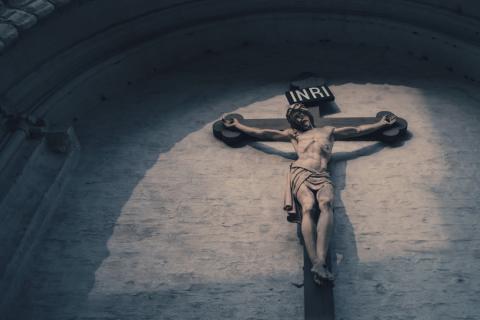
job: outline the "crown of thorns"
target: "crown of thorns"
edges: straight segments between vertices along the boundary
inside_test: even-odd
[[[303,114],[307,115],[312,123],[313,125],[313,117],[309,110],[302,104],[298,103],[296,103],[288,108],[287,110],[286,117],[290,124],[297,122],[296,121],[295,119],[298,114]]]

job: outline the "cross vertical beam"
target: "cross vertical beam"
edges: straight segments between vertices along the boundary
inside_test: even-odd
[[[305,246],[303,246],[304,256],[304,308],[305,320],[335,320],[334,309],[334,305],[333,286],[329,283],[320,286],[313,281],[313,276],[311,272],[312,264],[308,256]],[[331,262],[326,261],[330,268]]]

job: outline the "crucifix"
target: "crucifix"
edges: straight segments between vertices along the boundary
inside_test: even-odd
[[[305,266],[304,264],[305,319],[334,319],[333,300],[332,290],[334,279],[328,259],[330,241],[333,230],[333,211],[334,189],[327,166],[331,157],[334,142],[340,140],[378,140],[386,142],[393,142],[405,135],[407,122],[390,112],[379,112],[376,117],[336,118],[324,118],[320,116],[320,111],[312,113],[306,105],[312,106],[320,100],[332,99],[333,95],[326,85],[287,92],[286,95],[290,105],[287,110],[285,119],[244,119],[241,115],[235,114],[227,115],[213,125],[213,131],[215,136],[231,146],[239,146],[250,139],[265,141],[282,141],[291,143],[298,157],[291,165],[288,173],[284,203],[284,209],[287,213],[287,221],[299,223],[304,246]]]

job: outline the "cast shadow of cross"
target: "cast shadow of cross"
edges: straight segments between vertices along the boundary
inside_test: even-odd
[[[337,256],[336,246],[344,248],[338,256],[347,258],[350,264],[354,266],[358,264],[358,255],[354,229],[343,204],[342,193],[346,185],[346,174],[348,161],[363,157],[370,156],[384,149],[387,145],[382,142],[376,142],[352,151],[333,153],[328,166],[335,188],[334,212],[335,226],[335,232],[330,242],[328,258],[330,266],[334,273],[338,273]],[[333,298],[331,290],[319,293],[317,288],[311,285],[314,283],[308,279],[312,276],[309,271],[311,267],[311,262],[306,257],[304,260],[304,274],[305,298],[308,299],[307,295],[313,296],[309,298],[314,300],[316,295],[320,294],[324,297],[330,297],[332,303],[328,308],[333,309]],[[274,148],[267,144],[260,142],[252,142],[248,144],[253,148],[268,154],[280,156],[293,161],[297,159],[297,154],[294,152],[287,152]],[[300,242],[303,246],[303,239],[300,224],[297,224],[297,235]],[[305,300],[305,308],[309,308],[310,303]],[[389,145],[389,147],[397,147],[403,143],[395,145]],[[329,313],[333,314],[335,312],[331,309]]]
[[[360,157],[369,156],[374,154],[384,149],[387,145],[381,142],[376,142],[352,151],[344,152],[335,152],[333,153],[328,166],[335,188],[334,214],[335,218],[335,225],[341,226],[341,235],[335,233],[331,240],[329,254],[331,262],[331,266],[334,272],[338,270],[337,261],[337,253],[336,248],[338,245],[346,250],[339,254],[345,256],[352,265],[358,264],[358,255],[353,225],[351,223],[342,200],[342,191],[346,185],[346,170],[348,161],[356,159]],[[267,144],[260,142],[252,142],[248,144],[253,148],[268,154],[280,156],[293,161],[297,159],[297,154],[294,152],[288,152],[277,149]],[[300,227],[297,225],[297,234],[300,242],[303,246],[303,241]],[[342,239],[341,243],[336,243],[335,239]],[[399,145],[388,145],[388,147],[395,147]],[[339,229],[337,226],[336,231]]]
[[[360,157],[371,156],[387,147],[399,147],[411,138],[411,134],[407,133],[403,140],[398,141],[394,144],[386,144],[382,142],[377,142],[364,146],[352,151],[344,152],[335,152],[333,153],[328,166],[335,189],[334,212],[334,234],[330,241],[327,262],[334,273],[338,274],[339,267],[337,264],[337,257],[344,256],[348,264],[352,268],[358,268],[359,262],[356,239],[354,229],[342,199],[342,192],[347,184],[346,179],[346,172],[348,161],[356,159]],[[303,245],[304,257],[304,311],[306,320],[331,320],[335,319],[335,313],[333,289],[331,285],[325,285],[319,286],[314,283],[312,274],[310,271],[312,265],[304,246]],[[298,155],[294,152],[287,152],[276,149],[264,143],[258,142],[248,144],[252,147],[268,154],[277,155],[290,160],[296,160]],[[297,234],[301,244],[303,244],[303,240],[300,225],[301,224],[297,224]],[[337,248],[341,248],[341,252],[337,252]]]

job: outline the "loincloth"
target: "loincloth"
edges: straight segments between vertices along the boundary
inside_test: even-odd
[[[314,192],[316,192],[327,186],[333,186],[332,182],[331,182],[329,173],[325,170],[319,171],[312,169],[291,165],[290,170],[287,176],[287,184],[285,189],[284,204],[284,210],[287,211],[287,221],[294,223],[301,223],[301,215],[298,210],[297,197],[297,193],[301,186],[304,185]]]

